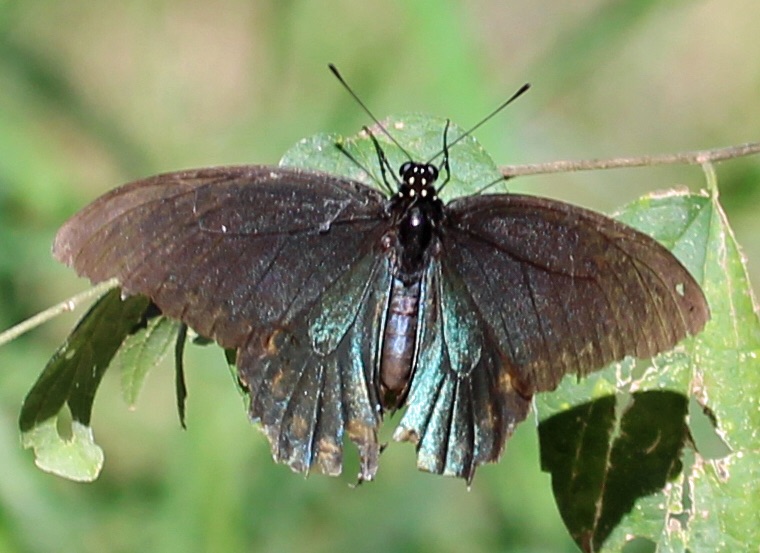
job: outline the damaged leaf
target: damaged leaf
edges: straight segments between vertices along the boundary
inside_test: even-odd
[[[760,329],[743,260],[714,192],[712,196],[681,193],[649,196],[629,205],[618,218],[655,237],[672,250],[701,283],[711,309],[712,318],[704,332],[645,364],[627,359],[578,383],[566,378],[556,393],[543,395],[538,400],[543,465],[552,472],[553,487],[564,519],[583,551],[632,551],[639,545],[650,551],[722,551],[745,550],[747,544],[760,542],[760,533],[757,515],[760,510],[760,473],[755,434],[760,427],[758,350],[760,346]],[[565,448],[583,451],[583,439],[571,430],[581,424],[585,435],[600,437],[599,451],[615,451],[615,432],[609,433],[611,412],[625,413],[630,397],[639,398],[639,390],[662,390],[661,395],[651,395],[650,413],[642,413],[652,426],[642,427],[640,436],[628,436],[643,447],[652,428],[671,429],[672,435],[662,437],[675,444],[684,437],[677,429],[685,414],[690,413],[689,432],[699,423],[703,432],[718,433],[693,442],[711,451],[703,456],[688,437],[683,453],[673,450],[672,466],[684,466],[662,490],[652,489],[625,513],[620,498],[634,487],[646,492],[639,475],[614,487],[616,494],[606,492],[619,467],[604,462],[594,481],[606,480],[605,489],[591,487],[592,492],[574,496],[574,501],[564,501],[576,480],[565,477],[569,467],[559,470],[550,463],[552,449],[546,434],[550,429],[556,434],[561,423],[572,438]],[[672,410],[665,399],[674,395],[683,399],[684,412]],[[687,408],[688,400],[704,407],[708,417]],[[589,404],[577,406],[584,393],[578,387],[585,389],[587,396],[600,398]],[[585,464],[599,464],[599,458],[589,454]],[[610,517],[620,517],[616,527],[610,528]],[[624,414],[617,422],[623,428]]]
[[[146,297],[136,296],[122,300],[119,289],[113,289],[99,299],[85,315],[68,338],[53,356],[24,400],[19,419],[24,447],[34,449],[38,465],[45,470],[71,479],[90,481],[98,475],[103,460],[102,452],[93,442],[90,421],[95,394],[105,371],[124,340],[142,321],[150,302]],[[63,407],[68,407],[72,420],[72,439],[62,439],[57,432],[57,419]]]

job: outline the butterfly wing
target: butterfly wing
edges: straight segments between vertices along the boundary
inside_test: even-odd
[[[230,349],[243,346],[254,328],[264,328],[287,321],[313,303],[336,277],[368,253],[368,238],[382,233],[382,194],[361,184],[317,173],[259,166],[214,168],[166,174],[122,186],[96,200],[68,221],[58,232],[53,249],[54,256],[94,282],[117,277],[125,293],[148,295],[167,315],[181,320],[199,333]]]
[[[181,320],[200,334],[238,351],[237,362],[240,378],[251,394],[251,416],[261,420],[277,459],[288,461],[295,470],[307,470],[316,458],[327,472],[339,472],[343,430],[366,452],[366,476],[374,473],[376,450],[375,432],[379,419],[373,373],[352,357],[372,337],[361,332],[364,324],[373,324],[372,302],[378,300],[368,290],[388,276],[387,260],[375,251],[388,224],[383,215],[384,196],[365,185],[323,174],[290,169],[251,166],[214,168],[166,174],[122,186],[93,202],[61,227],[54,245],[54,256],[96,283],[116,276],[126,293],[147,295],[168,316]]]
[[[263,356],[256,346],[243,351],[240,365],[246,369],[240,376],[251,392],[251,415],[260,421],[270,441],[275,460],[289,464],[295,471],[306,472],[315,462],[323,473],[334,475],[341,472],[343,436],[347,435],[358,447],[361,461],[360,480],[372,480],[376,472],[379,453],[377,430],[382,418],[382,410],[378,393],[379,342],[391,285],[390,263],[386,258],[372,255],[364,258],[337,280],[318,302],[296,322],[276,331],[270,336]]]
[[[685,336],[699,332],[709,318],[709,309],[700,287],[675,257],[652,238],[597,213],[552,200],[522,195],[486,195],[461,198],[447,205],[441,253],[428,278],[429,311],[421,317],[425,329],[406,414],[395,437],[417,442],[419,467],[429,471],[471,478],[478,464],[497,460],[514,425],[527,417],[530,398],[537,392],[554,389],[566,373],[586,374],[630,355],[646,359],[671,348]]]
[[[499,347],[460,276],[445,261],[433,260],[426,273],[422,294],[420,320],[422,324],[419,353],[407,401],[408,407],[394,435],[393,439],[411,441],[417,445],[417,467],[430,472],[466,478],[470,483],[478,465],[497,460],[515,425],[526,418],[531,402],[515,390],[509,375],[502,370],[505,361]]]
[[[645,359],[672,348],[682,339],[703,329],[710,312],[700,287],[682,264],[666,249],[650,237],[601,214],[553,200],[523,195],[493,195],[462,198],[450,204],[445,250],[447,263],[461,276],[476,305],[508,360],[507,369],[525,395],[554,389],[566,373],[586,374],[629,355]]]

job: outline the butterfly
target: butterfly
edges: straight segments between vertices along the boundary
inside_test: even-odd
[[[117,277],[124,294],[145,294],[164,313],[235,353],[238,377],[249,398],[249,414],[265,431],[275,460],[303,473],[315,468],[332,476],[342,472],[345,438],[356,444],[360,459],[359,481],[375,478],[381,449],[377,434],[385,415],[404,408],[393,439],[415,443],[419,469],[472,480],[479,465],[498,460],[516,425],[527,417],[534,394],[555,389],[565,374],[586,375],[626,356],[650,358],[702,329],[710,314],[701,288],[680,262],[654,239],[606,216],[560,201],[520,194],[478,194],[442,201],[440,193],[450,176],[446,125],[441,164],[409,158],[394,168],[373,136],[386,190],[345,177],[307,169],[259,165],[219,167],[168,173],[123,185],[95,200],[64,224],[55,238],[53,256],[95,283]]]

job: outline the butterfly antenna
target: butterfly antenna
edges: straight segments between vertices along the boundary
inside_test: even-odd
[[[528,82],[519,88],[514,94],[467,131],[463,133],[450,143],[444,146],[444,148],[429,159],[427,163],[430,163],[441,155],[448,156],[448,150],[462,140],[471,134],[496,115],[508,105],[514,101],[530,89],[531,85]]]
[[[341,142],[336,142],[335,145],[339,152],[346,156],[349,160],[367,175],[372,181],[385,188],[385,190],[389,195],[393,195],[394,190],[388,183],[384,173],[382,181],[378,180],[367,167],[363,164],[350,152],[346,148]]]
[[[443,160],[438,169],[440,174],[445,171],[445,178],[435,192],[439,194],[449,182],[450,178],[449,146],[448,143],[448,133],[450,126],[450,119],[447,119],[443,134],[443,147],[442,151],[443,155]]]
[[[410,161],[412,160],[412,156],[407,151],[389,132],[385,127],[374,115],[348,84],[333,63],[329,63],[328,66],[330,70],[347,91],[384,134],[405,154]]]
[[[391,167],[386,155],[379,142],[375,136],[369,128],[365,126],[363,129],[369,136],[375,148],[381,170],[382,178],[383,182],[392,195],[393,189],[388,181],[387,174],[391,175],[397,187],[400,187],[401,183],[392,167]]]
[[[479,195],[485,192],[496,185],[504,182],[513,178],[512,176],[502,176],[481,187],[481,188],[477,190],[472,194],[475,196]]]

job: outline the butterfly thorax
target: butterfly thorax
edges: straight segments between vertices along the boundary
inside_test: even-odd
[[[380,370],[381,395],[384,406],[393,409],[400,407],[405,399],[416,356],[419,304],[422,278],[430,256],[437,247],[436,233],[443,217],[443,204],[437,196],[435,184],[438,174],[437,168],[433,165],[407,162],[399,170],[402,182],[397,194],[392,198],[390,208],[395,224],[395,235],[389,242],[393,276],[390,298],[386,314]]]
[[[426,259],[437,228],[443,217],[443,205],[437,195],[435,184],[439,172],[434,165],[406,162],[401,167],[399,171],[402,181],[397,193],[391,201],[391,211],[396,222],[397,234],[394,245],[396,264],[394,274],[403,281],[410,284],[419,280],[426,264]]]

